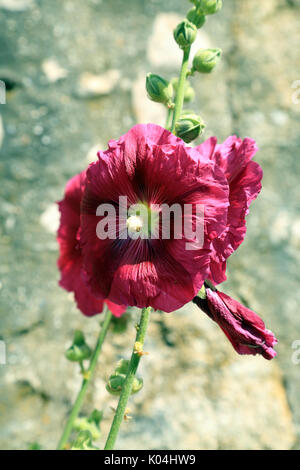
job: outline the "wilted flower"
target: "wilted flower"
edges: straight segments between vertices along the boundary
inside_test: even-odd
[[[208,158],[216,164],[218,168],[222,169],[227,179],[230,191],[229,196],[229,204],[226,230],[219,236],[216,235],[212,241],[212,252],[210,268],[210,279],[215,285],[226,280],[226,259],[237,249],[244,239],[246,232],[246,222],[245,218],[248,213],[251,202],[256,199],[261,189],[262,170],[259,164],[251,160],[258,149],[254,140],[247,138],[242,140],[233,135],[227,139],[223,144],[217,145],[217,139],[212,137],[196,148],[203,156]]]
[[[254,312],[222,292],[206,287],[206,298],[195,297],[193,301],[213,320],[218,324],[232,344],[235,350],[240,354],[248,354],[253,355],[260,354],[265,358],[270,360],[276,356],[276,351],[272,348],[278,343],[272,331],[266,329],[263,320]]]
[[[85,315],[90,316],[103,312],[104,298],[97,299],[91,292],[84,279],[85,274],[82,265],[82,256],[79,243],[80,223],[80,206],[84,183],[86,176],[85,171],[71,178],[66,186],[64,199],[58,203],[61,214],[60,225],[58,231],[57,238],[59,245],[60,255],[58,261],[58,266],[61,272],[60,286],[70,292],[74,292],[75,299],[78,307]],[[120,316],[126,309],[124,306],[116,305],[106,299],[105,301],[112,313],[116,316]]]

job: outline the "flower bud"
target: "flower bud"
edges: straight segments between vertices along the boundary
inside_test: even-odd
[[[90,357],[92,352],[89,346],[86,344],[84,336],[82,332],[78,330],[76,330],[74,336],[73,344],[70,347],[65,353],[65,357],[69,360],[73,362],[80,362]]]
[[[130,315],[129,313],[125,313],[120,317],[113,316],[111,321],[113,333],[119,334],[124,333],[127,329],[128,324],[130,319]]]
[[[184,95],[184,102],[189,102],[193,100],[195,96],[195,92],[191,85],[189,81],[187,81],[185,82]],[[171,82],[173,86],[176,95],[177,92],[178,84],[178,78],[173,78]]]
[[[152,73],[148,73],[146,77],[146,88],[149,98],[153,101],[166,104],[170,104],[172,102],[173,92],[173,88],[172,84],[160,76]]]
[[[100,411],[95,409],[91,414],[89,417],[78,417],[74,422],[73,426],[74,430],[79,431],[89,431],[91,435],[93,440],[96,440],[100,438],[101,434],[99,425],[101,421],[103,416],[103,412]]]
[[[110,394],[114,395],[118,395],[121,393],[123,384],[126,376],[125,377],[122,375],[118,375],[114,374],[116,375],[111,375],[108,380],[106,387],[106,389]]]
[[[100,449],[93,445],[92,440],[92,436],[90,432],[86,430],[80,432],[73,444],[71,450],[98,450]]]
[[[210,73],[214,68],[217,64],[220,59],[222,53],[221,49],[217,48],[215,49],[199,49],[195,56],[193,60],[193,63],[192,72],[196,71],[202,73]]]
[[[129,360],[121,359],[117,364],[117,366],[115,370],[115,374],[117,374],[126,375],[127,374],[130,362]]]
[[[120,395],[128,370],[130,361],[122,359],[117,365],[115,372],[110,376],[107,383],[106,388],[109,393],[113,395]],[[136,376],[134,379],[132,387],[131,394],[137,393],[143,386],[143,379]]]
[[[198,5],[199,10],[201,11],[203,15],[208,15],[217,13],[222,7],[222,3],[223,4],[222,0],[199,0]]]
[[[195,8],[190,9],[187,14],[187,19],[192,23],[199,29],[203,26],[206,20],[206,18],[205,17],[197,7],[193,7]]]
[[[256,313],[224,293],[219,291],[207,281],[205,281],[205,296],[202,290],[192,301],[214,321],[218,324],[232,344],[235,350],[240,354],[261,355],[266,359],[270,360],[276,356],[276,352],[273,347],[277,344],[277,339],[271,331],[266,328],[264,322]]]
[[[202,134],[206,126],[203,121],[198,115],[194,114],[182,114],[180,118],[177,122],[175,126],[175,132],[177,136],[181,138],[184,142],[188,143],[192,141]]]
[[[184,48],[188,47],[195,41],[197,33],[197,27],[192,23],[189,20],[185,19],[185,20],[178,24],[174,31],[173,35],[175,40],[180,47]]]

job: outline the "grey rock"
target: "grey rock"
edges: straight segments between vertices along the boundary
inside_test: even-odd
[[[90,345],[96,342],[99,318],[86,319],[77,310],[72,296],[58,287],[57,256],[53,204],[62,197],[66,180],[84,169],[98,147],[105,150],[107,141],[124,133],[137,121],[164,121],[164,108],[153,104],[145,98],[143,73],[150,70],[171,78],[177,70],[175,55],[165,56],[151,41],[161,33],[168,41],[166,31],[158,31],[158,20],[163,13],[167,24],[176,15],[181,19],[189,5],[179,0],[161,2],[133,0],[130,15],[127,2],[81,2],[77,1],[23,2],[23,11],[13,12],[2,6],[18,2],[0,1],[0,22],[6,26],[0,30],[0,61],[22,86],[15,86],[8,93],[6,106],[0,106],[6,133],[0,151],[1,188],[0,193],[1,216],[0,233],[1,337],[7,345],[7,364],[0,366],[1,393],[0,402],[0,449],[27,448],[29,443],[37,440],[46,448],[55,448],[65,419],[78,390],[81,378],[77,367],[65,361],[64,351],[70,345],[75,328],[83,329]],[[255,156],[264,168],[263,190],[247,218],[247,239],[228,262],[228,280],[221,289],[246,302],[260,314],[279,338],[278,357],[270,363],[258,358],[237,356],[217,326],[193,306],[169,315],[153,314],[146,347],[150,354],[143,358],[140,371],[145,383],[142,391],[130,400],[132,420],[122,426],[118,448],[214,449],[281,449],[299,448],[300,422],[299,388],[300,384],[299,364],[293,362],[293,341],[300,339],[299,302],[299,132],[300,106],[293,102],[293,84],[300,76],[298,55],[299,35],[299,2],[286,2],[279,0],[243,2],[234,0],[225,3],[222,12],[209,18],[200,38],[201,46],[207,41],[214,47],[222,47],[224,54],[222,62],[211,76],[195,76],[192,80],[197,97],[193,107],[208,124],[204,138],[217,134],[220,141],[234,133],[255,138],[261,151]],[[128,331],[123,335],[109,334],[82,412],[88,413],[95,407],[104,409],[102,447],[111,422],[116,400],[105,391],[105,382],[118,359],[129,356],[135,333],[134,327],[137,317],[134,312]],[[105,75],[108,70],[120,70],[120,81],[104,93],[91,93],[88,100],[78,99],[78,83],[84,71],[91,71],[97,77]],[[67,78],[50,81],[41,70],[48,56],[68,72]],[[73,21],[75,13],[81,21]]]

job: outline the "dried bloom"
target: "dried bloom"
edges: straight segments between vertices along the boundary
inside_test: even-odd
[[[277,344],[277,340],[272,332],[266,329],[263,321],[256,313],[220,291],[206,288],[206,298],[195,297],[193,301],[213,320],[218,324],[232,344],[235,350],[240,354],[247,354],[254,355],[259,354],[269,360],[276,356],[276,351],[272,348]]]

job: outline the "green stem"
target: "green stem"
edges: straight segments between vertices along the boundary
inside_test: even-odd
[[[172,124],[171,130],[174,134],[175,126],[175,125],[180,116],[182,110],[184,99],[185,83],[188,70],[188,64],[190,52],[190,47],[188,47],[183,50],[183,58],[181,67],[179,80],[177,90],[175,105]]]
[[[134,347],[132,353],[128,372],[123,386],[114,418],[105,446],[104,450],[111,450],[114,448],[120,427],[122,423],[127,405],[128,400],[131,393],[133,383],[135,376],[140,360],[141,356],[136,352]],[[151,307],[143,308],[141,315],[140,322],[137,328],[136,343],[140,343],[141,348],[143,346],[148,325],[150,317]]]
[[[165,127],[168,130],[170,130],[171,126],[173,113],[173,109],[170,107],[168,107],[166,122]]]
[[[84,373],[84,377],[81,388],[78,394],[70,415],[68,419],[63,432],[60,440],[58,444],[57,450],[63,450],[67,442],[72,431],[74,421],[77,417],[81,408],[88,386],[94,373],[98,358],[102,348],[103,343],[107,333],[112,316],[112,314],[107,308],[105,315],[104,321],[98,338],[97,343],[92,356],[89,367]]]

